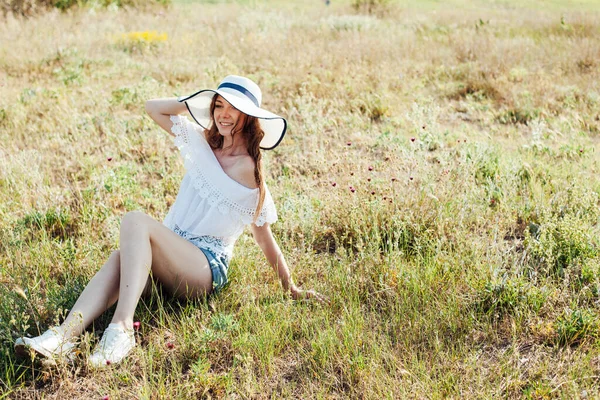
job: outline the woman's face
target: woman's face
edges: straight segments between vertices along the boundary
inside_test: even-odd
[[[242,127],[244,122],[244,114],[235,108],[218,94],[215,103],[214,115],[213,115],[216,126],[220,134],[224,136],[228,136],[232,134],[234,127]]]

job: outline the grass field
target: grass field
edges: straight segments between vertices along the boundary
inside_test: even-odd
[[[0,25],[0,399],[96,399],[283,398],[466,398],[600,398],[600,254],[599,250],[600,16],[596,1],[391,1],[370,10],[334,0],[329,7],[322,2],[182,2],[141,11],[97,8],[48,13],[25,20],[8,17]],[[248,75],[262,87],[265,107],[287,117],[290,128],[281,146],[264,154],[268,182],[281,218],[272,227],[299,284],[330,296],[331,305],[295,302],[285,295],[259,249],[246,233],[237,244],[228,288],[206,301],[180,302],[155,294],[138,305],[139,345],[127,362],[104,371],[89,370],[83,361],[111,316],[105,315],[84,335],[81,358],[73,365],[46,366],[14,357],[13,341],[24,332],[35,335],[62,320],[88,280],[118,246],[119,223],[125,211],[142,210],[161,221],[174,199],[185,169],[171,139],[144,114],[145,99],[186,94],[215,85],[227,74]]]

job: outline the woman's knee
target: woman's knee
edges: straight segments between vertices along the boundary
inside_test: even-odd
[[[120,275],[120,250],[116,250],[111,253],[107,262],[105,265],[110,269],[113,274]]]
[[[125,229],[129,229],[133,227],[137,227],[142,226],[148,221],[148,215],[140,211],[130,211],[125,214],[122,219],[121,224],[121,231]]]
[[[119,262],[120,264],[120,250],[114,250],[116,251],[112,251],[109,257],[109,260],[114,262],[112,263],[114,264],[116,260],[117,265]]]

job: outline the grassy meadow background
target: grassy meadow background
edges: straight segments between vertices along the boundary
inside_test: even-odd
[[[0,399],[96,399],[282,398],[527,398],[600,398],[600,255],[599,251],[600,17],[597,1],[431,1],[349,2],[308,1],[182,2],[138,9],[94,6],[40,13],[27,19],[6,16],[0,23]],[[290,129],[280,147],[265,154],[268,184],[278,206],[280,220],[272,227],[299,284],[330,296],[331,305],[296,302],[283,293],[277,279],[248,233],[237,244],[228,288],[205,301],[179,302],[155,294],[138,306],[138,347],[124,363],[99,372],[87,369],[84,360],[111,316],[105,314],[84,336],[78,363],[52,367],[14,357],[13,342],[23,332],[34,336],[61,320],[89,279],[118,245],[120,219],[129,210],[141,210],[162,221],[174,200],[185,169],[171,139],[143,113],[148,98],[181,95],[215,85],[227,74],[248,75],[262,87],[265,107],[287,117]]]

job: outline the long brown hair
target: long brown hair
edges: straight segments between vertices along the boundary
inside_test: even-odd
[[[264,179],[262,167],[262,157],[260,149],[260,143],[264,136],[264,132],[260,125],[259,119],[250,115],[244,114],[243,125],[238,129],[239,118],[232,130],[232,138],[239,133],[245,141],[247,145],[247,150],[249,154],[253,159],[255,164],[254,176],[259,189],[259,199],[253,221],[256,222],[261,211],[264,203],[266,191],[264,185]],[[224,137],[219,133],[214,120],[214,112],[218,95],[214,94],[210,106],[210,113],[211,123],[209,129],[205,130],[206,139],[212,149],[223,149]]]

